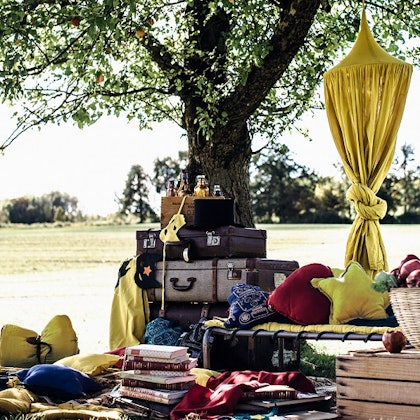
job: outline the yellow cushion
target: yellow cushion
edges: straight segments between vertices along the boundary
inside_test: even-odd
[[[357,318],[372,319],[382,319],[387,318],[386,308],[389,304],[389,297],[388,293],[380,293],[371,289],[372,280],[360,264],[356,262],[350,262],[343,273],[339,277],[325,278],[316,278],[312,279],[311,284],[318,289],[328,297],[331,303],[330,317],[329,324],[343,324]]]
[[[0,337],[0,366],[9,366],[26,368],[38,363],[36,351],[36,347],[26,340],[35,339],[39,335],[35,331],[11,324],[7,324],[2,326]],[[42,351],[46,351],[49,349],[43,347]]]
[[[56,315],[50,320],[41,333],[41,341],[51,344],[52,351],[46,355],[46,359],[45,363],[52,363],[65,357],[79,353],[77,336],[73,328],[70,318],[66,315]]]
[[[37,397],[33,394],[27,390],[23,388],[11,388],[0,391],[0,413],[5,414],[19,414],[26,413],[30,412],[31,408],[31,402],[37,401]]]
[[[91,376],[95,376],[104,373],[107,369],[111,367],[120,360],[120,356],[111,354],[95,354],[91,354],[79,355],[75,355],[64,358],[57,361],[53,364],[57,364],[67,366],[87,374]]]

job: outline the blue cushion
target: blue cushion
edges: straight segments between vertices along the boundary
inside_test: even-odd
[[[224,325],[227,328],[249,328],[258,324],[266,322],[277,316],[276,312],[267,304],[269,293],[262,290],[257,286],[249,285],[240,283],[232,287],[231,292],[228,298],[230,305],[228,318]]]
[[[42,396],[46,396],[59,399],[65,401],[83,396],[83,395],[101,390],[103,387],[97,382],[86,374],[72,368],[66,366],[43,364],[37,364],[28,369],[19,370],[16,374],[20,381],[27,389],[36,394]]]

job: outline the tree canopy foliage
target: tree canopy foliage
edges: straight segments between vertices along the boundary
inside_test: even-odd
[[[249,167],[254,150],[254,140],[258,137],[268,144],[281,143],[281,137],[307,109],[323,105],[315,94],[325,71],[342,57],[357,35],[362,5],[362,0],[189,0],[183,1],[161,0],[24,0],[3,0],[0,4],[0,90],[2,101],[16,105],[16,130],[5,140],[0,148],[4,150],[23,132],[34,126],[71,121],[82,127],[93,123],[104,115],[115,115],[137,120],[140,129],[149,127],[153,121],[172,120],[185,130],[188,140],[188,165],[190,174],[205,173],[211,184],[222,184],[225,192],[237,200],[238,220],[245,225],[253,225],[249,184]],[[417,41],[420,33],[420,7],[417,0],[375,0],[364,2],[369,12],[372,30],[386,50],[417,65],[420,59]]]

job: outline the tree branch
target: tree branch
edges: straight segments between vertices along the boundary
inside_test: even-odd
[[[233,94],[228,98],[222,106],[230,115],[236,115],[241,114],[242,118],[246,118],[255,111],[277,81],[286,70],[298,51],[304,40],[313,22],[315,16],[320,5],[320,0],[313,0],[309,1],[301,0],[293,0],[289,2],[289,8],[281,10],[281,18],[278,23],[276,30],[271,39],[271,50],[264,59],[263,63],[260,67],[254,66],[249,73],[246,84],[242,86],[238,85]]]

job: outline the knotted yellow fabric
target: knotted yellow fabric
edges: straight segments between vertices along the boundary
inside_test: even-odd
[[[386,215],[386,203],[376,195],[391,166],[395,150],[396,137],[402,116],[412,72],[412,66],[389,55],[375,40],[368,26],[364,9],[363,10],[359,34],[351,51],[340,63],[324,74],[325,101],[328,120],[335,145],[342,160],[344,169],[352,184],[347,196],[355,205],[357,214],[348,238],[344,262],[346,266],[350,261],[358,261],[372,277],[377,271],[388,270],[388,266],[385,248],[380,234],[379,221]]]

